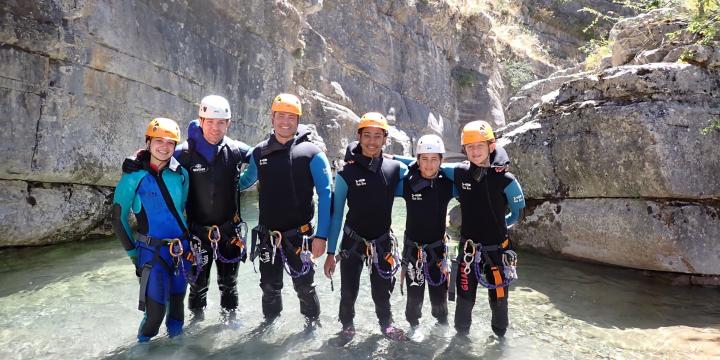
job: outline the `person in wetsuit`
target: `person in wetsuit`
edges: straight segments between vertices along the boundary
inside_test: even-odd
[[[525,205],[523,193],[519,183],[511,173],[491,171],[491,155],[496,149],[495,138],[491,127],[486,121],[473,121],[464,126],[461,136],[461,144],[468,160],[454,167],[453,180],[459,194],[462,221],[461,232],[457,262],[459,266],[456,283],[458,296],[454,322],[458,334],[467,334],[470,328],[478,283],[483,281],[488,289],[488,298],[491,311],[491,329],[499,338],[504,336],[508,326],[508,285],[509,277],[516,276],[506,270],[514,269],[517,256],[508,237],[508,227],[519,220],[521,210]],[[506,215],[507,208],[511,211]]]
[[[278,94],[271,103],[271,117],[273,132],[267,139],[257,144],[251,154],[248,167],[242,175],[238,187],[242,191],[258,180],[259,202],[259,213],[258,226],[253,229],[253,237],[251,258],[259,257],[260,285],[262,292],[262,310],[267,321],[278,317],[283,309],[281,292],[283,285],[283,270],[290,275],[300,303],[300,311],[305,317],[308,325],[312,325],[320,316],[320,306],[314,283],[314,258],[322,255],[325,249],[330,219],[331,195],[331,172],[328,159],[319,147],[311,141],[309,128],[298,123],[303,112],[299,98],[291,94]],[[311,222],[314,216],[313,187],[318,195],[318,216],[316,233]]]
[[[235,312],[238,305],[237,280],[239,261],[244,259],[243,250],[244,244],[238,231],[244,224],[240,215],[239,198],[237,183],[242,165],[249,158],[250,147],[242,142],[231,139],[226,134],[231,123],[231,112],[229,102],[223,97],[216,95],[208,95],[201,100],[198,112],[199,119],[191,121],[188,127],[188,140],[177,146],[174,155],[182,166],[188,170],[190,178],[189,196],[186,208],[191,235],[200,240],[203,266],[200,274],[195,283],[191,283],[188,306],[197,319],[202,319],[207,303],[208,285],[213,259],[217,269],[217,281],[221,296],[220,303],[223,315],[232,321],[236,316]],[[122,170],[132,171],[132,163],[127,161]]]
[[[113,205],[112,223],[114,231],[135,266],[135,272],[140,278],[140,292],[139,309],[145,313],[137,337],[139,342],[146,342],[157,335],[164,316],[170,338],[182,334],[184,316],[183,303],[187,286],[186,273],[191,268],[187,227],[184,211],[188,195],[189,179],[187,171],[172,157],[175,146],[180,139],[180,131],[176,121],[164,118],[155,118],[149,124],[145,134],[146,138],[147,156],[141,160],[141,169],[129,174],[123,174],[115,189]],[[138,233],[133,233],[129,225],[128,216],[131,211],[135,215],[138,225]]]
[[[342,223],[344,209],[346,201],[349,209],[346,217],[339,257],[341,277],[341,298],[339,310],[339,319],[342,324],[342,335],[348,338],[354,336],[355,302],[357,298],[364,261],[370,272],[371,292],[379,325],[383,334],[391,339],[400,340],[405,338],[404,331],[394,326],[390,304],[390,297],[395,281],[394,273],[400,265],[397,244],[391,229],[391,215],[394,198],[403,178],[407,172],[407,167],[398,161],[383,158],[382,149],[388,135],[388,125],[384,115],[374,112],[363,114],[358,127],[358,143],[350,144],[350,162],[336,174],[331,228],[324,270],[327,277],[332,277],[336,266],[335,253]]]
[[[447,204],[446,200],[437,205],[426,201],[422,194],[408,194],[408,185],[416,188],[426,184],[424,192],[443,194],[442,199],[447,199],[448,194],[454,197],[459,197],[459,189],[468,185],[455,184],[456,168],[465,168],[470,162],[436,164],[441,168],[436,178],[436,184],[442,184],[446,186],[435,186],[431,188],[425,182],[421,181],[422,176],[413,176],[412,168],[417,167],[420,162],[421,144],[428,148],[424,151],[430,151],[431,144],[441,144],[443,140],[432,135],[428,138],[422,137],[418,144],[418,159],[395,155],[393,158],[411,166],[411,171],[405,182],[404,196],[407,204],[407,212],[406,235],[415,233],[419,236],[433,232],[429,228],[430,224],[436,224],[445,230]],[[427,276],[422,272],[413,269],[407,271],[408,291],[408,306],[405,313],[412,326],[417,320],[422,304],[422,297],[419,303],[415,294],[422,294],[422,287],[415,286],[427,281],[434,282],[436,278]],[[509,163],[509,159],[504,149],[500,146],[495,144],[493,139],[492,150],[482,162],[486,168],[485,172],[492,172],[497,176],[512,177],[512,174],[505,174]],[[520,211],[524,204],[519,186],[510,186],[503,190],[509,202],[510,212],[506,217],[504,207],[502,211],[503,217],[509,226],[518,220]],[[464,320],[470,320],[470,312],[467,307],[469,294],[469,285],[467,291],[463,292],[462,298],[459,302],[462,311],[456,314],[456,326],[461,334],[467,333],[469,325],[465,326]],[[441,314],[437,317],[442,324],[443,315],[448,315],[444,295],[442,301],[436,291],[436,303],[432,303],[433,299],[433,286],[429,286],[433,314]],[[403,262],[412,264],[417,257],[419,244],[406,241]],[[494,317],[496,321],[495,328],[501,329],[502,323],[502,314]],[[484,201],[465,197],[466,203],[473,202],[476,206],[478,201],[483,201],[480,205],[489,203]],[[461,275],[463,282],[460,286],[465,286],[467,281],[472,279],[465,275]],[[454,300],[455,288],[456,284],[450,284],[451,296]],[[487,208],[483,216],[487,216],[489,208]],[[469,218],[471,222],[477,220],[473,217]],[[483,256],[478,256],[478,260],[483,260]],[[435,304],[445,304],[444,308]],[[474,305],[474,292],[471,300]],[[498,307],[491,301],[493,308]],[[428,257],[432,256],[432,252],[428,252]],[[475,289],[477,286],[477,279],[475,279]],[[463,259],[462,253],[458,261]],[[428,271],[433,268],[428,265]],[[446,187],[449,182],[450,190]],[[428,167],[429,171],[435,167]],[[447,266],[441,268],[446,271]],[[421,185],[412,185],[417,182]],[[467,270],[473,270],[472,266]],[[466,208],[471,205],[465,204]],[[482,264],[487,265],[487,261]]]
[[[416,328],[422,315],[425,287],[427,282],[431,308],[431,313],[440,324],[447,324],[448,307],[447,302],[447,295],[450,266],[447,251],[446,218],[448,203],[455,196],[453,183],[440,169],[445,148],[442,139],[436,135],[424,135],[417,141],[415,161],[409,165],[409,174],[403,179],[402,194],[406,204],[406,225],[403,252],[403,272],[407,289],[406,318],[412,328]]]

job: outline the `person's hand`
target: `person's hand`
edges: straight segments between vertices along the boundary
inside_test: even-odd
[[[509,164],[506,164],[502,166],[495,166],[494,168],[496,173],[502,173],[507,171],[509,167]]]
[[[325,254],[327,240],[322,238],[316,237],[314,237],[312,243],[312,252],[313,258],[317,258],[321,257],[324,252]]]
[[[122,165],[122,171],[125,173],[132,173],[143,169],[143,160],[149,157],[149,151],[145,149],[140,149],[133,155],[125,158]]]
[[[327,278],[332,278],[333,275],[335,271],[336,265],[335,255],[333,254],[327,254],[327,256],[324,265],[324,272]]]

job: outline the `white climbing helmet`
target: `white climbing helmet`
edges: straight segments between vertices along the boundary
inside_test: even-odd
[[[215,95],[210,95],[203,98],[200,103],[198,115],[202,118],[219,119],[230,119],[231,115],[230,106],[228,100],[221,96]]]
[[[428,135],[425,135],[420,138],[417,143],[416,150],[416,155],[431,153],[445,154],[445,149],[444,144],[442,140],[439,136],[432,134]]]

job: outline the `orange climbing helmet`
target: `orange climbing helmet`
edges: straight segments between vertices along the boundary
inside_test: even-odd
[[[463,146],[467,144],[478,142],[489,141],[494,141],[495,137],[492,128],[488,122],[479,120],[467,123],[464,127],[461,134],[461,145]]]
[[[180,141],[180,130],[178,124],[174,120],[167,118],[163,118],[159,117],[151,120],[147,127],[145,135],[148,138],[162,138],[172,140],[179,144]]]
[[[364,114],[361,118],[358,126],[358,130],[368,127],[374,127],[382,129],[387,132],[389,130],[389,126],[385,117],[381,114],[377,112],[369,112]]]
[[[283,93],[276,96],[273,101],[271,107],[271,112],[285,112],[295,114],[298,116],[302,116],[302,109],[300,99],[296,96],[291,94]]]

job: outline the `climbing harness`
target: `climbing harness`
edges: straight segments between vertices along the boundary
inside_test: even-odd
[[[401,257],[399,253],[399,248],[396,238],[391,231],[375,239],[368,240],[358,234],[347,226],[343,229],[347,236],[354,241],[350,249],[341,251],[336,257],[337,260],[348,257],[353,253],[357,254],[364,260],[370,275],[374,270],[382,278],[387,280],[393,278],[394,276],[401,267]],[[383,255],[383,259],[390,265],[390,270],[385,270],[380,267],[380,256],[377,249],[377,244],[386,240],[390,242],[390,250]],[[356,249],[363,244],[365,247],[364,252]]]
[[[202,260],[200,256],[197,256],[196,250],[191,243],[190,251],[186,252],[179,238],[169,239],[168,247],[169,245],[169,252],[173,260],[174,276],[181,272],[188,283],[194,284],[202,271]],[[183,254],[186,254],[185,258],[192,263],[196,270],[193,272],[186,269],[182,258]]]
[[[464,274],[469,275],[472,270],[475,270],[475,276],[479,284],[488,289],[495,289],[507,287],[517,278],[516,268],[517,264],[517,254],[511,250],[505,250],[506,241],[499,245],[484,246],[478,243],[474,243],[471,239],[467,239],[463,246],[463,251],[462,270]],[[504,281],[499,275],[498,266],[492,262],[487,253],[489,251],[497,251],[499,250],[503,251],[502,257],[503,263],[503,272],[505,276]],[[493,273],[496,284],[490,284],[485,278],[480,266],[483,258],[487,261],[489,268]]]
[[[448,258],[448,250],[447,243],[449,239],[446,233],[443,239],[429,244],[422,244],[410,241],[406,235],[405,246],[408,249],[405,254],[403,263],[405,264],[403,271],[422,271],[423,279],[431,286],[437,287],[449,281],[450,268],[451,264]],[[440,279],[434,280],[430,275],[430,266],[437,266],[440,270]],[[411,255],[412,250],[416,250],[414,266],[414,270],[407,270],[408,264],[411,264]],[[442,257],[438,258],[434,249],[438,247],[442,247]],[[402,279],[401,284],[402,287]]]
[[[311,230],[311,226],[307,224],[297,229],[282,232],[275,230],[270,230],[260,225],[253,229],[251,249],[251,260],[254,268],[254,260],[257,255],[256,250],[256,246],[262,247],[262,245],[257,243],[257,237],[260,236],[267,238],[268,242],[271,247],[271,255],[269,260],[273,266],[279,249],[280,258],[285,272],[292,278],[297,278],[306,275],[312,270],[315,265],[310,247],[310,240],[312,236],[303,235]],[[288,249],[295,249],[295,254],[300,260],[301,264],[300,269],[296,269],[291,266],[288,260],[283,243],[286,244]],[[301,236],[301,246],[296,247],[289,239],[295,236]]]
[[[218,244],[222,238],[220,230],[217,225],[213,225],[207,228],[208,230],[207,237],[213,251],[214,258],[224,263],[237,263],[245,260],[247,256],[246,247],[247,225],[245,222],[241,221],[236,224],[234,228],[236,236],[229,240],[230,244],[240,248],[240,255],[234,258],[225,258],[218,249]]]
[[[191,240],[190,251],[185,251],[182,240],[178,238],[168,239],[158,239],[142,234],[136,234],[135,238],[139,242],[146,244],[154,254],[152,259],[144,264],[141,271],[139,299],[138,310],[145,311],[145,296],[150,276],[150,272],[155,264],[162,264],[167,270],[175,275],[181,273],[188,283],[194,284],[202,271],[202,260],[197,249],[198,247],[193,245]],[[166,245],[168,246],[168,251],[172,259],[172,266],[166,263],[160,256],[160,249]],[[195,268],[194,272],[185,268],[183,258],[183,254],[185,259],[192,263]]]

